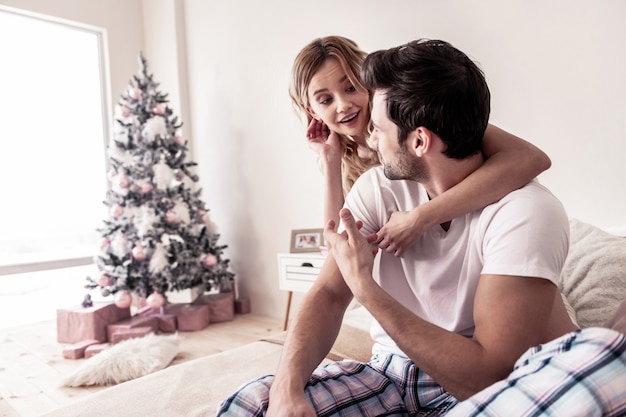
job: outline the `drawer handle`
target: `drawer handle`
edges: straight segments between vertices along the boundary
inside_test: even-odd
[[[313,264],[309,262],[304,262],[300,265],[303,267],[313,267]]]

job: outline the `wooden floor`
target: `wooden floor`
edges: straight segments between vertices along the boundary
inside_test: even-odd
[[[78,367],[85,359],[73,360],[64,359],[62,355],[63,344],[56,343],[56,321],[44,321],[35,324],[31,324],[0,330],[0,417],[36,417],[53,410],[106,387],[80,388],[61,387],[62,378]],[[212,324],[204,330],[195,332],[180,332],[180,352],[172,364],[180,363],[252,342],[282,331],[282,320],[246,314],[236,316],[232,322]]]

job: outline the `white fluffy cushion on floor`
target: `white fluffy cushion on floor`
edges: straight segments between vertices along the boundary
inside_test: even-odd
[[[73,387],[95,385],[109,385],[116,384],[146,375],[162,369],[169,365],[179,351],[179,342],[178,335],[157,335],[152,333],[141,338],[134,338],[120,342],[88,359],[78,368],[64,379],[63,385]]]

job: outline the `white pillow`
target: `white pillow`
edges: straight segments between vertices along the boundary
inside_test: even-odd
[[[616,226],[605,229],[607,232],[617,236],[624,237],[626,237],[626,225],[622,225],[620,226]]]
[[[143,337],[127,339],[108,348],[88,359],[72,373],[64,379],[63,385],[71,387],[98,385],[110,385],[119,383],[143,376],[162,369],[169,365],[179,351],[179,340],[177,334],[169,335],[158,335],[151,333]]]
[[[581,327],[602,326],[619,304],[626,296],[626,239],[615,236],[594,226],[575,219],[570,219],[570,247],[561,276],[559,288],[566,297],[576,312],[576,317]]]

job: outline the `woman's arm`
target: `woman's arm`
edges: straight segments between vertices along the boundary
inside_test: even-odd
[[[344,203],[344,197],[342,183],[342,159],[340,139],[336,133],[330,132],[324,123],[313,118],[306,132],[309,145],[318,155],[321,168],[324,178],[324,225],[330,220],[334,220],[338,224],[339,222],[339,212]]]
[[[437,197],[409,212],[394,212],[388,222],[378,233],[378,246],[382,249],[399,256],[426,230],[435,225],[443,223],[474,210],[480,209],[498,200],[510,192],[523,186],[551,166],[551,160],[543,151],[530,143],[491,124],[487,127],[483,141],[483,153],[487,159],[483,165],[458,184]]]

